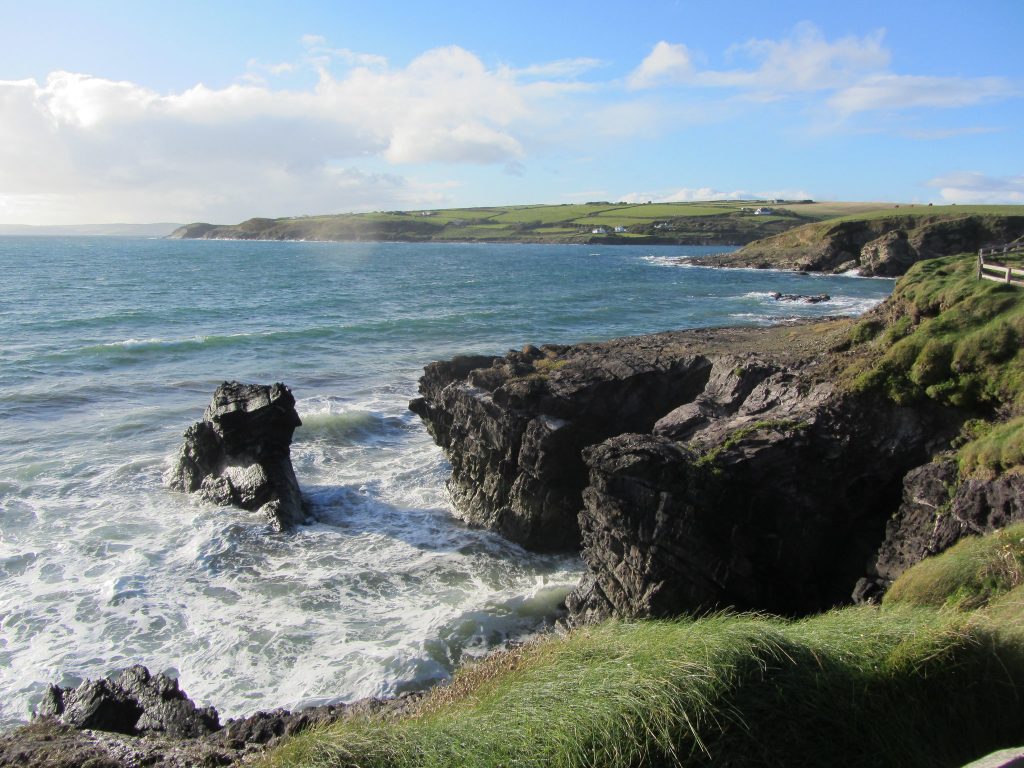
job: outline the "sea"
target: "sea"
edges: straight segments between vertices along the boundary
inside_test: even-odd
[[[195,701],[216,706],[224,719],[276,707],[291,708],[397,694],[447,679],[460,662],[549,628],[583,568],[577,555],[540,555],[459,522],[446,491],[447,461],[408,407],[425,364],[461,353],[501,354],[525,344],[566,343],[683,328],[790,322],[800,318],[863,313],[891,293],[891,280],[681,266],[674,259],[730,250],[722,247],[274,242],[0,236],[0,726],[26,721],[50,682],[69,687],[138,662],[175,677]],[[165,487],[164,478],[187,426],[200,417],[219,382],[285,382],[292,389],[303,424],[295,433],[291,456],[313,519],[287,533],[274,533],[256,513],[214,506]],[[831,294],[831,301],[815,305],[774,301],[769,293]]]

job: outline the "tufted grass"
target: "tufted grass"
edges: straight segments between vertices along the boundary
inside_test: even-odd
[[[894,582],[884,598],[887,605],[897,604],[969,610],[985,606],[997,598],[1014,590],[1024,584],[1024,524],[1016,524],[988,536],[966,538],[936,557],[928,558],[910,569]]]
[[[987,752],[1024,740],[1024,645],[978,615],[901,605],[883,608],[849,608],[794,622],[752,615],[715,615],[693,620],[606,623],[494,655],[461,671],[451,686],[434,690],[417,714],[395,721],[372,719],[342,723],[295,737],[267,756],[264,766],[353,767],[482,766],[601,766],[793,766],[960,765]]]
[[[1024,408],[1024,289],[977,279],[975,256],[960,255],[919,262],[899,281],[891,298],[882,309],[867,316],[852,330],[854,343],[872,345],[879,356],[864,370],[856,371],[856,389],[880,389],[898,404],[929,398],[949,406],[993,410],[1004,405]]]

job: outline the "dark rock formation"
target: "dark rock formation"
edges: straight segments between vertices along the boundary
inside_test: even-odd
[[[179,689],[177,681],[162,674],[152,676],[146,667],[135,665],[113,677],[83,682],[78,688],[69,689],[51,685],[37,711],[38,716],[54,716],[62,723],[77,729],[99,730],[132,735],[159,733],[178,738],[194,738],[220,729],[218,712],[212,707],[200,709]]]
[[[299,487],[291,463],[289,449],[294,429],[302,424],[296,412],[294,396],[284,384],[262,385],[224,382],[216,391],[201,420],[188,428],[177,459],[168,477],[168,487],[190,493],[197,492],[205,499],[221,505],[231,505],[262,512],[277,530],[302,522],[305,518]]]
[[[924,558],[942,552],[966,536],[990,533],[1009,524],[1024,520],[1024,476],[1009,473],[992,479],[970,478],[960,482],[956,460],[951,456],[941,456],[909,472],[903,482],[903,501],[895,515],[888,521],[885,538],[869,568],[869,574],[857,583],[853,597],[856,602],[877,602],[888,588],[904,571]]]
[[[411,404],[452,461],[450,486],[455,504],[471,523],[500,531],[529,547],[547,549],[580,541],[588,573],[566,602],[574,621],[620,616],[664,616],[728,605],[793,615],[822,610],[845,601],[881,542],[886,521],[899,503],[904,473],[947,446],[962,420],[958,414],[930,405],[908,408],[836,392],[830,358],[822,350],[843,322],[770,329],[723,329],[659,334],[570,347],[532,347],[497,358],[464,358],[429,366],[420,384],[423,397]]]
[[[529,548],[546,551],[573,549],[580,543],[576,517],[587,475],[581,452],[584,447],[621,432],[649,430],[662,414],[702,393],[712,365],[706,357],[681,350],[672,333],[594,345],[529,347],[501,358],[475,357],[430,364],[420,382],[421,397],[410,403],[410,408],[424,419],[434,439],[445,449],[453,468],[449,488],[458,511],[469,524],[494,530]]]
[[[902,474],[930,452],[937,435],[949,434],[938,416],[834,395],[827,383],[812,384],[798,372],[765,378],[730,414],[721,414],[695,423],[672,439],[659,435],[621,435],[585,451],[591,477],[580,516],[587,576],[566,602],[576,622],[616,617],[668,616],[725,606],[791,615],[809,614],[845,602],[865,562],[877,549],[884,520],[897,501]]]
[[[365,699],[349,704],[322,706],[294,712],[279,709],[220,724],[215,708],[197,708],[175,681],[163,675],[152,675],[145,667],[135,666],[104,679],[86,681],[74,690],[51,685],[32,722],[0,736],[0,767],[95,768],[186,768],[251,764],[251,759],[265,748],[277,745],[283,737],[348,718],[369,716],[391,718],[412,712],[423,694],[412,694],[393,699]]]
[[[814,304],[830,301],[831,297],[825,293],[813,295],[787,294],[783,294],[780,292],[771,292],[771,298],[777,301],[798,302]]]

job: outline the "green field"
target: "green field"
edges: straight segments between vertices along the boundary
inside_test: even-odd
[[[799,225],[852,214],[876,211],[880,216],[893,209],[891,204],[861,203],[822,203],[745,200],[737,201],[633,204],[611,202],[378,212],[249,220],[237,225],[190,224],[178,231],[177,237],[204,237],[323,240],[366,240],[588,243],[646,243],[736,245],[783,232]],[[771,207],[772,215],[754,215],[758,207]]]

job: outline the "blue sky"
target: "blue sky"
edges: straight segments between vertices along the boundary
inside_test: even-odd
[[[690,200],[763,196],[918,202],[1024,202],[1024,55],[1023,0],[825,3],[817,2],[527,2],[499,5],[475,3],[5,2],[0,2],[0,223],[83,223],[205,220],[230,223],[246,218],[350,211],[598,200]]]

